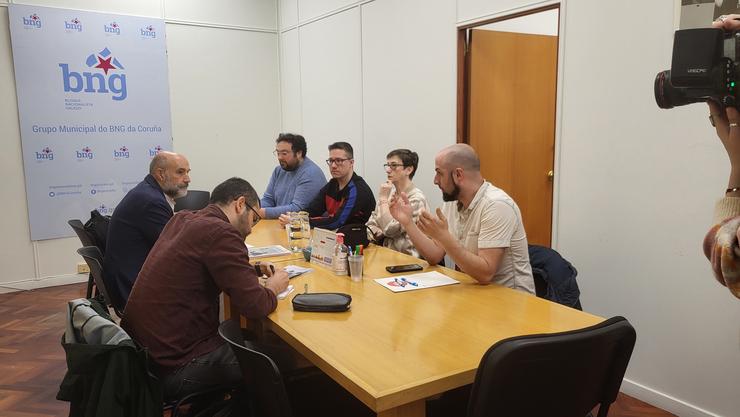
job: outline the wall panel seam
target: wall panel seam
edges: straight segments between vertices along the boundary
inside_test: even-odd
[[[284,32],[307,25],[324,19],[332,16],[363,5],[376,1],[377,0],[363,0],[325,13],[302,22],[296,23],[298,24],[288,26],[285,28],[281,28],[279,27],[278,31]],[[299,20],[300,18],[300,9],[299,11]]]

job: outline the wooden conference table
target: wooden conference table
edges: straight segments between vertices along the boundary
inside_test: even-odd
[[[602,318],[557,304],[514,290],[495,285],[479,285],[466,274],[438,266],[430,266],[416,258],[374,245],[365,250],[364,278],[362,282],[353,282],[347,277],[336,276],[327,268],[307,263],[297,254],[264,259],[280,265],[292,264],[312,267],[314,271],[291,280],[297,291],[278,303],[278,308],[261,323],[265,328],[270,329],[380,416],[424,416],[426,398],[473,382],[478,364],[486,350],[497,341],[513,336],[574,330],[602,322]],[[385,265],[419,263],[425,266],[424,272],[436,270],[457,280],[460,284],[399,293],[393,293],[372,280],[388,276]],[[351,310],[343,313],[318,313],[294,312],[291,303],[292,296],[302,291],[307,283],[310,292],[342,292],[352,295]],[[246,240],[251,245],[262,246],[288,243],[285,231],[276,220],[261,220]]]

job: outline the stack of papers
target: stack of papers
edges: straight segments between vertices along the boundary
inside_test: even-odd
[[[314,270],[311,268],[306,268],[294,265],[288,265],[284,267],[285,270],[288,274],[288,278],[290,279],[298,276],[305,273],[311,272]]]
[[[250,259],[285,255],[293,253],[286,248],[282,246],[278,245],[274,245],[261,247],[255,247],[247,244],[248,251]]]
[[[280,300],[285,299],[288,295],[294,291],[294,286],[292,285],[288,285],[288,287],[283,291],[277,295],[277,298]]]
[[[374,281],[390,290],[394,292],[402,292],[455,284],[459,283],[459,281],[435,271],[408,275],[399,275],[391,277],[375,279]]]

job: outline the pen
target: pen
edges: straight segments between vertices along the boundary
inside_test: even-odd
[[[418,286],[418,284],[414,282],[406,280],[405,276],[400,279],[405,283],[409,284],[413,286]]]
[[[354,253],[354,255],[360,255],[361,245],[356,245]]]
[[[398,278],[394,278],[394,280],[399,286],[404,287],[405,287],[406,283],[405,280],[401,281],[398,280]]]

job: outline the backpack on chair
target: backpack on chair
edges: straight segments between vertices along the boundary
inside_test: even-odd
[[[84,224],[84,228],[93,239],[96,245],[100,250],[103,255],[105,254],[107,234],[111,216],[103,215],[96,209],[91,212],[91,218]]]

